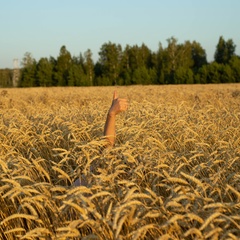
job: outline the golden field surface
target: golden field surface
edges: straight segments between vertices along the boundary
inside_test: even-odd
[[[239,239],[240,235],[240,85],[236,84],[222,85],[139,86],[119,87],[54,88],[13,89],[0,89],[0,240],[22,239],[111,239],[162,239]],[[129,99],[129,107],[127,111],[118,115],[116,125],[117,140],[114,148],[105,148],[106,142],[103,136],[103,128],[114,90],[118,90],[119,96]],[[88,181],[88,186],[73,187],[73,182],[84,174]]]

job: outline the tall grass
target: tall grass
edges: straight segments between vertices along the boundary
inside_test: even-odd
[[[117,141],[114,149],[105,148],[105,141],[102,135],[106,114],[111,102],[113,87],[10,89],[0,90],[0,238],[4,240],[19,239],[172,239],[239,239],[240,233],[240,85],[232,85],[162,86],[144,86],[118,87],[119,96],[128,98],[130,106],[127,112],[117,116]],[[84,173],[90,186],[73,187],[73,182]]]

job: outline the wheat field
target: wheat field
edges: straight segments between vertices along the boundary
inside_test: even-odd
[[[164,240],[169,239],[239,239],[240,235],[240,84],[235,84],[222,85],[140,86],[118,87],[61,88],[5,89],[0,90],[0,236],[1,240],[24,239],[84,239],[107,239],[111,240],[150,239]],[[114,90],[118,91],[120,97],[126,97],[129,101],[129,109],[116,117],[117,140],[114,148],[105,148],[106,142],[103,136],[103,128]],[[84,174],[88,181],[88,186],[73,187],[73,182]]]

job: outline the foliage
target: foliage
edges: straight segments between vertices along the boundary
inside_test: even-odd
[[[227,41],[226,42],[222,36],[219,39],[219,41],[216,47],[216,50],[214,56],[215,60],[217,63],[228,64],[230,60],[234,55],[236,46],[233,42],[232,39],[230,39]]]
[[[105,81],[106,82],[100,85],[115,85],[117,84],[117,80],[119,77],[120,68],[121,52],[122,50],[120,45],[112,44],[110,41],[109,43],[103,44],[100,50],[99,55],[100,56],[99,63],[101,67],[101,76],[100,74],[101,79]]]
[[[233,73],[232,72],[233,76],[234,82],[240,82],[240,57],[236,56],[234,56],[230,59],[229,64],[230,68],[232,69]]]
[[[66,48],[65,46],[62,46],[60,50],[59,56],[57,59],[57,63],[56,61],[54,76],[58,87],[59,86],[66,86],[68,85],[68,81],[69,69],[72,64],[72,58],[70,53]]]
[[[38,63],[37,66],[37,71],[36,75],[37,81],[39,86],[51,86],[52,84],[53,66],[50,61],[46,58],[41,58]]]
[[[0,69],[0,87],[11,87],[12,85],[12,76],[13,74],[11,69]]]
[[[239,82],[240,71],[239,56],[235,55],[236,46],[230,38],[226,42],[222,36],[219,39],[214,56],[215,61],[208,63],[206,53],[201,44],[195,41],[187,41],[178,44],[178,40],[174,37],[167,39],[167,46],[165,49],[160,42],[159,47],[156,52],[151,51],[144,43],[140,46],[136,45],[131,46],[127,44],[124,49],[120,44],[116,44],[111,42],[105,43],[100,48],[98,61],[94,63],[90,49],[76,57],[71,55],[64,44],[60,49],[58,58],[41,58],[38,62],[32,57],[31,53],[26,52],[22,61],[21,76],[18,85],[22,87],[55,86],[102,86],[142,84],[142,85],[157,84],[183,84],[206,83],[222,83]],[[0,87],[13,86],[12,78],[13,75],[12,70],[4,70],[0,72]]]

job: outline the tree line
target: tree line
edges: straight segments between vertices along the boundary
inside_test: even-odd
[[[20,77],[18,83],[18,87],[59,86],[94,86],[146,84],[186,84],[225,83],[229,83],[240,82],[240,57],[235,54],[236,46],[232,39],[225,40],[221,35],[216,46],[213,62],[207,62],[206,52],[202,47],[200,43],[187,41],[183,43],[178,43],[177,39],[173,37],[167,39],[167,47],[163,48],[161,42],[157,51],[153,52],[144,44],[140,46],[136,45],[130,46],[127,44],[123,50],[122,45],[109,42],[102,45],[99,52],[99,59],[94,63],[91,50],[89,48],[83,55],[81,52],[79,56],[72,56],[65,46],[60,47],[59,55],[55,60],[54,56],[49,58],[43,57],[37,62],[29,52],[25,53],[20,71]],[[12,87],[13,69],[0,69],[0,86],[5,87]]]

